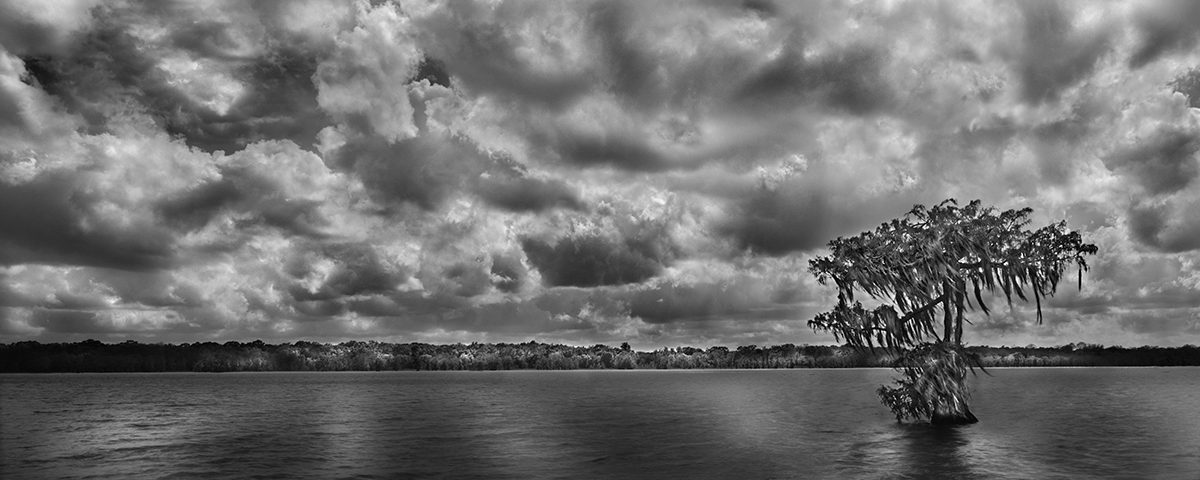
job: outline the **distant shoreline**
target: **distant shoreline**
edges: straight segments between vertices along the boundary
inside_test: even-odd
[[[215,343],[146,344],[130,341],[112,344],[88,340],[74,343],[19,342],[0,345],[0,373],[177,372],[318,371],[355,371],[628,370],[693,369],[716,370],[834,368],[890,368],[893,357],[843,346],[786,345],[694,348],[682,347],[645,351],[602,345],[588,347],[538,343],[462,344],[438,345],[419,343],[344,342],[337,344],[306,342],[267,344],[260,341]],[[1200,366],[1200,346],[1127,348],[1082,344],[1072,344],[1056,347],[969,347],[984,368],[1023,367],[1168,366]]]
[[[291,370],[225,371],[221,372],[205,371],[76,371],[50,372],[0,372],[0,375],[25,375],[34,376],[69,375],[142,374],[176,374],[185,375],[200,374],[245,375],[268,374],[386,374],[409,373],[413,374],[436,373],[480,374],[493,373],[590,373],[611,372],[615,374],[634,373],[703,372],[765,372],[815,370],[837,371],[882,370],[892,371],[891,367],[782,367],[778,368],[708,368],[674,369],[639,368],[633,369],[587,369],[553,370],[524,369],[518,370],[306,370]],[[1069,369],[1127,369],[1200,368],[1200,365],[1141,365],[1137,366],[1103,365],[1091,366],[1079,365],[1077,366],[1022,366],[986,367],[987,371],[998,370]]]

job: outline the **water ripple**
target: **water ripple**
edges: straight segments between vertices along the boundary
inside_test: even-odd
[[[1200,469],[1200,405],[1195,394],[1200,368],[1184,369],[995,369],[993,377],[979,378],[973,408],[983,422],[951,430],[920,424],[896,424],[874,396],[874,387],[888,380],[887,370],[635,372],[462,372],[194,374],[0,375],[0,478],[550,478],[1082,478],[1195,478]]]

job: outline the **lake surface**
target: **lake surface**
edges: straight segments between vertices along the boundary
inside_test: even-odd
[[[883,369],[828,370],[408,372],[203,374],[199,373],[0,375],[0,478],[143,478],[147,477],[378,478],[1200,478],[1200,368],[1048,368],[994,369],[972,381],[976,388],[971,408],[982,423],[953,428],[897,423],[873,392],[893,374]]]

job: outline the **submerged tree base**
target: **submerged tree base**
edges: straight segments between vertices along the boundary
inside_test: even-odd
[[[895,380],[895,387],[881,386],[878,390],[882,403],[890,408],[900,422],[907,418],[916,419],[927,419],[934,425],[957,425],[977,423],[979,419],[968,409],[969,390],[965,382],[967,372],[973,369],[972,363],[978,364],[978,359],[959,345],[948,342],[923,344],[899,357],[894,367],[905,375]]]
[[[977,417],[970,412],[969,408],[964,407],[963,411],[959,412],[942,414],[934,413],[930,419],[930,423],[934,425],[961,425],[977,423],[979,421]]]

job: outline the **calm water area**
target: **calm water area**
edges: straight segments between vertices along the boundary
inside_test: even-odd
[[[898,424],[873,391],[894,374],[886,369],[816,370],[600,371],[80,374],[0,375],[0,478],[573,478],[1067,478],[1200,478],[1200,368],[1046,368],[994,369],[974,379],[972,409],[982,423],[944,429],[923,424]]]

